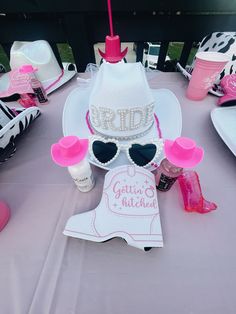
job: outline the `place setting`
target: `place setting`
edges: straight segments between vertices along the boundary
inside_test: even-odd
[[[108,0],[108,10],[110,33],[105,40],[105,52],[98,48],[102,60],[91,78],[80,84],[80,79],[73,90],[66,96],[62,116],[62,128],[63,136],[56,142],[51,144],[51,157],[54,163],[66,169],[79,192],[90,194],[97,183],[91,165],[106,170],[101,200],[98,206],[78,215],[73,215],[65,224],[64,235],[96,242],[105,242],[115,237],[122,237],[129,245],[146,251],[152,247],[164,247],[158,198],[159,192],[167,192],[178,183],[182,202],[182,207],[186,212],[205,214],[216,210],[217,204],[207,200],[203,195],[199,175],[195,168],[204,161],[204,148],[197,144],[197,140],[182,135],[182,112],[178,97],[168,88],[150,89],[144,66],[139,62],[130,63],[126,61],[127,48],[121,50],[120,37],[114,33],[112,17],[111,4]],[[0,97],[4,98],[16,94],[20,95],[19,104],[25,109],[9,108],[1,101],[2,118],[1,123],[2,162],[7,161],[16,151],[15,139],[41,114],[40,106],[48,104],[48,96],[70,80],[75,76],[75,70],[61,69],[49,44],[43,40],[31,42],[14,42],[11,49],[11,71],[0,77]],[[211,111],[211,118],[216,130],[234,154],[236,150],[235,137],[235,124],[236,112],[234,107],[236,91],[235,74],[226,72],[234,69],[234,62],[228,54],[218,50],[217,44],[211,52],[212,43],[209,38],[208,49],[205,40],[201,44],[188,75],[189,83],[185,92],[186,99],[202,105],[209,92],[213,93],[213,88],[217,88],[216,98],[218,107]],[[212,35],[211,39],[220,37]]]
[[[207,214],[216,210],[217,203],[207,200],[202,189],[200,175],[195,168],[204,162],[205,149],[197,143],[196,139],[182,135],[182,116],[181,105],[176,95],[167,88],[150,88],[145,67],[139,62],[128,63],[126,59],[127,49],[121,49],[120,37],[114,33],[110,0],[107,0],[110,32],[105,38],[105,52],[97,49],[102,59],[99,66],[87,66],[93,72],[90,79],[77,78],[75,88],[66,96],[62,116],[62,129],[63,135],[57,142],[51,143],[50,158],[55,164],[66,169],[78,192],[90,195],[97,184],[95,172],[96,167],[106,170],[100,199],[99,206],[69,217],[62,232],[64,236],[101,243],[117,238],[122,238],[129,246],[145,251],[164,247],[165,239],[163,235],[162,220],[159,201],[160,193],[166,193],[166,198],[170,197],[176,186],[181,201],[179,205],[186,213],[197,214]],[[15,154],[17,140],[41,113],[40,106],[50,104],[49,97],[54,97],[55,91],[72,79],[76,73],[75,67],[70,71],[68,67],[61,69],[48,42],[43,39],[32,42],[14,42],[11,48],[10,59],[11,70],[0,77],[0,98],[5,99],[17,94],[20,107],[12,108],[0,100],[0,162],[4,163]],[[188,73],[178,65],[179,69],[189,80],[185,93],[186,99],[198,105],[203,105],[208,93],[214,94],[217,107],[211,110],[211,120],[219,135],[232,152],[236,154],[236,76],[234,73],[235,61],[230,55],[232,47],[225,53],[211,42],[219,36],[214,34],[209,38],[203,39]],[[10,208],[3,201],[2,222],[1,231],[10,220]]]
[[[218,3],[182,1],[71,1],[24,1],[7,1],[0,13],[0,119],[0,271],[1,283],[0,314],[117,314],[121,313],[200,314],[234,314],[236,306],[235,293],[236,274],[235,227],[236,213],[235,209],[236,105],[236,4],[228,0]]]

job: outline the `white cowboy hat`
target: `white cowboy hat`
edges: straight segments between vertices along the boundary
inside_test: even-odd
[[[90,137],[89,161],[98,166],[105,169],[112,169],[117,166],[133,163],[137,165],[145,166],[148,170],[153,170],[156,163],[159,163],[163,157],[162,150],[162,142],[159,138],[175,139],[176,137],[180,136],[182,127],[182,116],[179,102],[173,93],[166,89],[151,90],[148,85],[144,69],[141,63],[120,63],[111,64],[106,62],[101,65],[92,85],[86,88],[77,88],[70,93],[66,101],[63,114],[63,132],[65,136],[70,135],[74,135],[84,138]],[[137,152],[134,148],[138,150],[140,155],[140,150],[150,153],[151,157],[147,164],[137,161]]]
[[[0,163],[1,163],[7,160],[15,153],[16,149],[15,145],[15,141],[18,136],[22,135],[25,130],[33,121],[35,119],[40,115],[40,111],[38,107],[32,107],[25,109],[11,109],[7,106],[0,100]]]
[[[61,69],[51,47],[47,41],[43,40],[36,40],[38,41],[28,42],[15,41],[11,47],[10,56],[10,66],[12,70],[19,68],[24,65],[30,64],[39,71],[35,72],[36,77],[40,80],[47,94],[49,94],[70,80],[76,73],[76,71],[70,71],[67,69]],[[10,84],[10,78],[8,73],[4,73],[0,79],[0,91],[8,91]]]

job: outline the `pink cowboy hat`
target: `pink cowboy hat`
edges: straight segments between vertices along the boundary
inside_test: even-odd
[[[183,168],[191,168],[195,166],[202,161],[204,153],[204,151],[201,147],[197,147],[195,141],[189,138],[183,137],[179,137],[173,141],[171,140],[165,140],[164,147],[165,154],[167,159],[172,163],[177,166]]]
[[[221,80],[220,84],[223,90],[224,94],[220,99],[219,97],[218,105],[233,105],[236,100],[236,74],[230,74],[232,75],[227,75]],[[225,103],[229,102],[228,103],[228,104]]]
[[[62,138],[56,143],[51,146],[51,155],[54,162],[59,165],[63,167],[71,166],[76,164],[83,160],[87,153],[88,149],[88,139],[80,139],[76,136],[67,136]]]
[[[106,60],[107,62],[114,63],[118,62],[124,58],[127,53],[128,49],[127,46],[122,52],[121,50],[120,43],[120,39],[118,35],[114,35],[116,36],[106,36],[105,51],[105,53],[98,49],[100,54],[102,58]]]
[[[6,203],[2,201],[0,201],[0,231],[4,228],[10,218],[10,209]]]

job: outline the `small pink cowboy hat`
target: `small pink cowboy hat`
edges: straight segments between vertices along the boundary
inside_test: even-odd
[[[118,62],[124,58],[127,53],[128,49],[127,47],[122,51],[121,52],[120,39],[118,35],[114,35],[116,36],[106,36],[105,51],[105,53],[98,49],[100,54],[102,58],[106,60],[107,62],[114,63]]]
[[[10,209],[6,203],[2,201],[0,201],[0,231],[4,228],[10,218]]]
[[[87,153],[88,149],[88,139],[80,139],[76,136],[67,136],[62,138],[56,143],[51,146],[51,155],[54,162],[59,165],[63,167],[71,166],[76,164],[83,160]]]
[[[202,161],[204,153],[204,151],[201,147],[197,147],[195,141],[189,138],[183,137],[179,137],[173,141],[171,140],[165,140],[164,147],[165,154],[167,159],[172,163],[177,166],[183,168],[191,168],[195,166]]]
[[[236,100],[236,74],[230,74],[232,75],[227,75],[221,80],[220,84],[223,90],[224,94],[223,96],[219,98],[218,105],[226,105],[226,103],[229,102],[227,105],[233,105],[233,103],[230,103]]]

